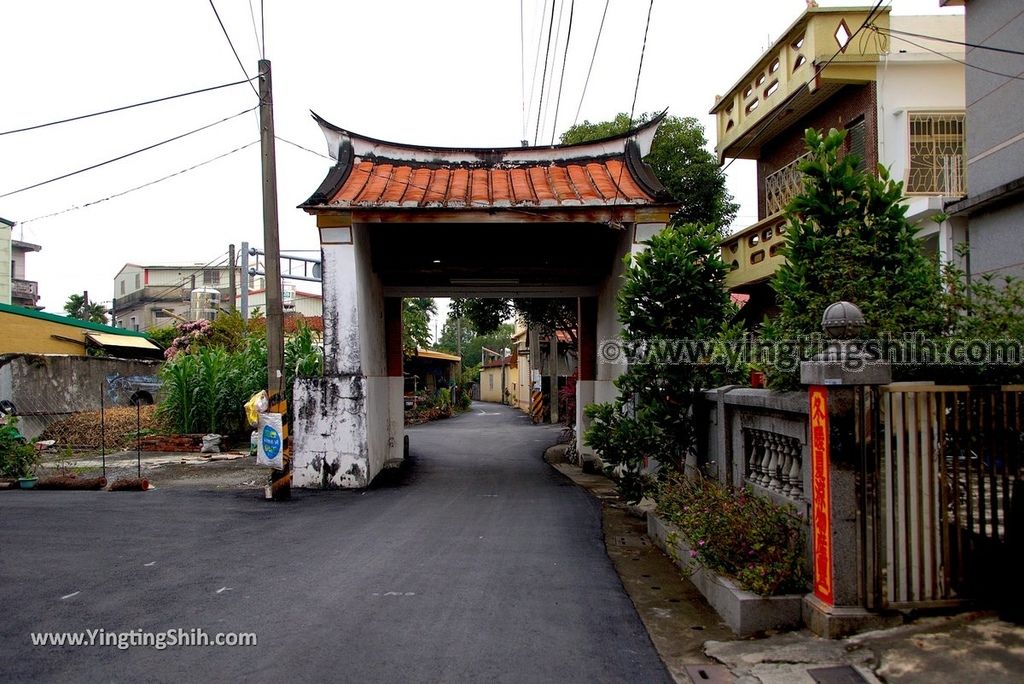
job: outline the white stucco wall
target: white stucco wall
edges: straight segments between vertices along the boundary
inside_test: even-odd
[[[293,484],[298,487],[366,487],[386,465],[401,460],[403,452],[404,416],[402,401],[402,377],[391,378],[387,376],[383,293],[379,279],[372,271],[368,227],[356,225],[352,231],[352,244],[323,245],[325,377],[297,382],[294,395],[295,413],[293,452]]]

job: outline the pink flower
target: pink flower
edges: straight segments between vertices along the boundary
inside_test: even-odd
[[[689,554],[691,558],[696,558],[698,554],[697,555],[697,551],[691,549],[690,551],[689,549]]]

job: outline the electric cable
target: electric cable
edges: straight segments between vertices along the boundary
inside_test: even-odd
[[[175,172],[156,179],[111,195],[58,211],[28,219],[19,223],[22,225],[50,218],[73,211],[90,207],[148,187],[191,171],[236,153],[260,142],[256,140],[247,144]]]
[[[0,198],[6,197],[39,187],[80,174],[127,158],[197,133],[246,114],[257,108],[253,107],[211,123],[133,151],[65,174],[0,194]]]
[[[254,92],[259,99],[259,92],[253,85],[245,67],[237,52],[222,20],[214,4],[213,0],[209,0],[209,3],[214,13],[222,31],[242,71]]]
[[[577,124],[584,100],[599,46],[610,0],[605,0],[605,4],[590,63],[577,110],[573,123],[573,128]]]
[[[535,132],[534,141],[535,146],[538,140],[541,122],[542,108],[544,96],[544,89],[546,81],[547,69],[550,51],[551,33],[554,24],[555,4],[555,0],[552,0],[547,42],[545,53],[544,67],[542,74],[541,88]]]
[[[250,79],[232,82],[154,99],[91,113],[24,127],[0,132],[0,136],[30,131],[85,119],[107,114],[114,113],[152,104],[163,102],[188,96],[212,91],[243,84],[258,78],[254,76]]]
[[[563,62],[560,77],[553,122],[551,134],[551,145],[554,145],[554,140],[557,129],[557,124],[563,85],[568,52],[572,31],[575,0],[571,0],[570,13],[565,46],[563,54]]]

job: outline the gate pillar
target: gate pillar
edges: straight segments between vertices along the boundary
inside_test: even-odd
[[[882,627],[899,618],[887,618],[876,612],[880,572],[877,531],[877,408],[873,386],[891,382],[891,368],[888,362],[869,361],[836,342],[831,350],[808,362],[801,363],[800,382],[808,386],[809,408],[808,440],[811,446],[811,529],[813,592],[805,597],[803,615],[805,623],[814,633],[826,638],[838,638],[863,629]],[[848,338],[856,337],[859,331],[854,322],[839,332],[829,328],[829,316],[836,304],[826,310],[824,324],[827,333]]]

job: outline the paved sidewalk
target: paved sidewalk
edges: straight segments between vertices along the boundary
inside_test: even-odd
[[[1024,681],[1024,627],[1001,621],[992,613],[970,612],[952,616],[922,618],[900,627],[864,633],[840,640],[821,639],[806,630],[777,634],[755,639],[737,639],[675,565],[646,539],[642,512],[620,502],[613,482],[601,475],[583,473],[579,467],[561,461],[561,449],[553,446],[545,456],[553,466],[602,502],[607,550],[658,651],[675,680],[684,684],[707,682],[687,674],[687,668],[714,663],[707,671],[711,682],[743,684],[810,684],[817,681],[916,684],[1014,683]],[[852,668],[839,673],[852,679],[821,679],[823,668]]]

